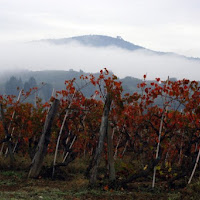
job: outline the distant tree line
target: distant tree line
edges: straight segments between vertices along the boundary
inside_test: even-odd
[[[39,85],[36,81],[34,77],[30,77],[28,81],[25,81],[24,84],[21,78],[19,78],[19,79],[14,76],[12,76],[5,84],[4,88],[4,93],[7,95],[13,95],[17,96],[18,95],[20,90],[23,89],[25,93],[26,92],[27,92],[32,88],[37,87],[41,87],[41,88],[36,94],[37,96],[46,101],[50,98],[52,93],[53,87],[52,85],[48,83],[41,85]],[[33,101],[31,100],[35,97],[29,97],[28,101]]]

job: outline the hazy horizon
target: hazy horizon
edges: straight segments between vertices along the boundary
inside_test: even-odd
[[[168,76],[180,79],[186,78],[191,79],[200,80],[199,76],[200,70],[199,65],[200,61],[194,61],[179,57],[167,55],[157,55],[144,50],[130,51],[118,48],[113,46],[104,48],[87,47],[74,42],[66,45],[55,45],[42,42],[38,42],[34,43],[25,43],[5,44],[0,46],[0,51],[3,52],[3,57],[0,58],[0,67],[2,71],[23,70],[21,69],[34,71],[49,70],[68,70],[72,69],[76,71],[82,70],[86,72],[90,72],[95,73],[100,71],[100,69],[106,68],[111,71],[119,77],[123,78],[127,76],[131,76],[137,78],[142,78],[144,74],[147,74],[147,79],[155,79],[157,76],[165,80]]]

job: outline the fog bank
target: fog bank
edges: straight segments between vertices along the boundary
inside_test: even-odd
[[[80,69],[86,72],[97,72],[101,69],[106,67],[106,68],[114,73],[121,78],[126,76],[130,76],[138,78],[142,78],[145,73],[148,79],[152,79],[159,77],[166,80],[168,76],[180,79],[184,78],[200,80],[199,73],[200,75],[200,61],[193,61],[185,58],[167,55],[158,55],[142,50],[132,52],[114,47],[102,48],[87,47],[74,43],[66,45],[55,45],[42,42],[29,42],[31,43],[15,44],[0,44],[0,50],[1,54],[0,59],[0,68],[2,73],[9,70],[9,71],[25,69],[34,71],[43,70],[67,70],[71,69],[80,71]]]

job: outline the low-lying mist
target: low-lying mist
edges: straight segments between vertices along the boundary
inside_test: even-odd
[[[148,51],[142,50],[135,51],[133,52],[114,47],[100,48],[82,46],[76,43],[72,43],[65,45],[56,45],[43,42],[28,42],[30,43],[16,44],[0,44],[0,50],[1,54],[0,59],[1,74],[6,71],[13,72],[13,70],[21,70],[23,69],[35,71],[46,70],[64,70],[68,71],[69,69],[78,70],[82,70],[86,72],[97,72],[101,69],[106,67],[106,68],[114,73],[119,77],[122,78],[126,76],[130,76],[138,78],[142,78],[144,74],[147,74],[147,79],[153,79],[160,76],[163,80],[168,78],[166,77],[175,77],[179,79],[186,78],[191,79],[200,80],[200,61],[193,61],[182,57],[166,55],[158,55]]]

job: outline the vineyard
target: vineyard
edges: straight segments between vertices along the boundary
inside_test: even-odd
[[[115,75],[109,74],[108,69],[100,70],[100,74],[97,78],[91,74],[87,76],[81,76],[78,85],[75,79],[65,81],[65,90],[52,92],[52,97],[46,103],[36,96],[39,88],[33,88],[26,92],[19,90],[19,96],[6,95],[0,95],[0,112],[1,116],[0,131],[0,168],[2,172],[19,169],[24,171],[26,176],[29,180],[33,178],[39,180],[47,179],[52,181],[67,180],[66,170],[74,163],[85,166],[81,173],[86,182],[88,188],[97,188],[106,192],[135,190],[133,185],[143,183],[143,189],[153,192],[158,190],[167,191],[183,189],[192,184],[197,183],[200,170],[199,162],[200,152],[200,87],[197,82],[185,79],[176,81],[156,79],[150,83],[146,81],[146,74],[142,83],[137,86],[141,91],[130,94],[123,91],[122,84]],[[96,90],[90,98],[84,96],[82,90],[92,85]],[[30,103],[25,99],[35,97],[34,103]]]

